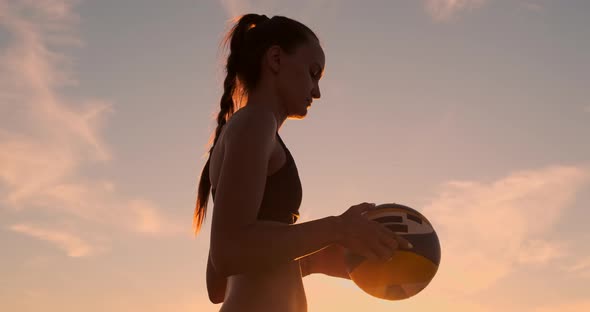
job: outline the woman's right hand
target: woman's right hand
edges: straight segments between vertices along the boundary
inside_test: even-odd
[[[378,222],[368,219],[364,214],[376,207],[374,203],[365,203],[367,202],[352,206],[346,211],[337,217],[341,239],[338,243],[352,252],[373,260],[381,259],[386,260],[390,259],[398,248],[402,247],[408,249],[412,248],[411,243],[405,239]]]

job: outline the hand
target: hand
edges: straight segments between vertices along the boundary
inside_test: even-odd
[[[341,238],[337,243],[353,252],[372,260],[379,260],[377,259],[387,260],[391,258],[397,249],[401,246],[408,249],[412,248],[411,243],[405,239],[378,222],[368,219],[365,215],[366,212],[376,209],[375,204],[371,203],[363,203],[349,207],[347,211],[337,217]]]

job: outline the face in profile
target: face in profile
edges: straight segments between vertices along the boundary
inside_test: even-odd
[[[299,45],[296,49],[294,53],[290,55],[283,53],[281,59],[281,70],[277,78],[277,91],[287,111],[289,117],[299,119],[304,118],[314,99],[319,99],[321,95],[320,92],[319,81],[323,75],[325,64],[325,56],[323,51],[317,40],[311,38],[307,43]]]

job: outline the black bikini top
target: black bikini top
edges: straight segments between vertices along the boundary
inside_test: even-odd
[[[302,187],[295,162],[290,152],[277,132],[277,136],[281,144],[287,155],[287,159],[285,163],[278,171],[267,177],[263,198],[258,215],[258,220],[265,220],[276,221],[289,224],[295,223],[299,217],[299,209],[302,199]],[[212,189],[213,201],[215,198],[215,189]]]

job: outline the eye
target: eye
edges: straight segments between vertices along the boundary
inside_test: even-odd
[[[320,76],[319,78],[320,73],[319,72],[315,72],[315,74],[313,71],[310,73],[313,79],[319,80]]]

